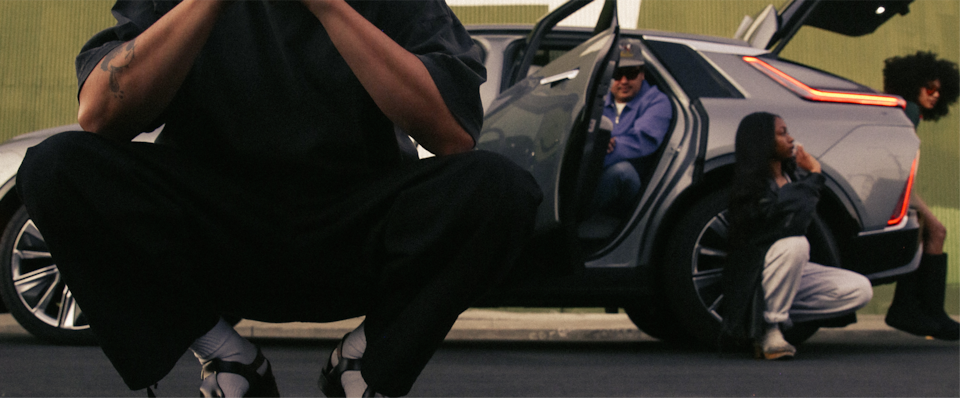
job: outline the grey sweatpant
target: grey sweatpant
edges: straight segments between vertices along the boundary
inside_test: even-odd
[[[763,319],[769,324],[780,324],[794,322],[801,322],[835,317],[851,313],[864,306],[871,300],[873,291],[870,281],[862,275],[848,270],[809,262],[810,244],[804,236],[794,236],[781,239],[775,242],[766,254],[762,278],[766,308]]]

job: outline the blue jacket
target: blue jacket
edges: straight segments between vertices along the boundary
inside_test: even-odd
[[[639,92],[624,108],[617,123],[617,110],[611,93],[606,94],[603,114],[616,124],[612,132],[612,137],[616,138],[616,146],[613,152],[606,155],[604,167],[626,160],[643,157],[651,154],[657,150],[661,144],[669,126],[672,115],[672,107],[667,96],[661,92],[658,88],[643,81]]]

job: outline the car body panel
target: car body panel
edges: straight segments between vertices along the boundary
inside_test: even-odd
[[[855,128],[839,142],[827,151],[819,156],[820,162],[830,168],[825,171],[848,192],[859,214],[864,231],[882,230],[888,226],[887,222],[896,209],[889,205],[897,203],[905,187],[905,182],[909,176],[920,144],[918,137],[909,128],[886,125],[860,125]],[[849,155],[859,152],[872,155],[855,157]]]

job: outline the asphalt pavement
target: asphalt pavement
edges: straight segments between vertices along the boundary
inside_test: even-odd
[[[470,309],[462,314],[447,337],[447,341],[557,341],[580,342],[603,341],[619,342],[632,341],[651,341],[656,340],[638,330],[625,314],[546,312],[515,312],[484,309]],[[346,333],[354,329],[362,321],[361,317],[337,322],[325,323],[269,323],[245,320],[235,325],[238,332],[245,337],[260,339],[272,338],[289,339],[339,339]],[[864,331],[888,331],[892,333],[902,333],[886,325],[883,320],[883,315],[869,315],[858,315],[858,322],[840,329],[822,329],[821,332]],[[0,313],[0,334],[28,334],[11,315]]]

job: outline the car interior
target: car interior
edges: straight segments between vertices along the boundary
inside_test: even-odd
[[[676,124],[678,110],[673,100],[674,110],[667,132],[659,149],[651,155],[636,159],[632,162],[639,173],[642,186],[641,190],[627,209],[620,211],[602,211],[584,215],[584,219],[578,224],[577,235],[586,252],[594,252],[605,246],[622,231],[626,229],[636,214],[645,192],[651,185],[650,183],[662,156],[664,152],[665,143],[669,141]],[[539,68],[555,60],[580,43],[583,36],[579,35],[575,40],[573,36],[563,35],[552,36],[548,35],[535,56],[528,75],[535,74]],[[653,68],[646,68],[645,79],[649,85],[657,87],[669,97],[675,97],[668,87],[661,83],[660,72]],[[517,48],[512,55],[516,57]],[[650,58],[650,53],[645,55]]]

